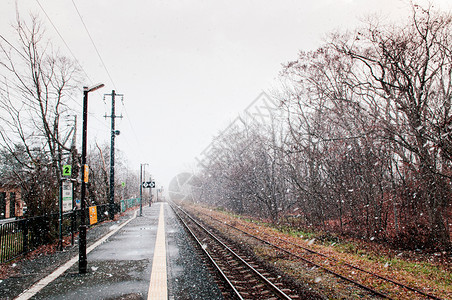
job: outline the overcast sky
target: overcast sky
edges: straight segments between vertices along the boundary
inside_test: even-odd
[[[105,104],[101,96],[114,90],[124,96],[124,102],[117,101],[116,111],[124,119],[117,119],[116,129],[122,132],[116,139],[116,146],[125,154],[132,169],[139,170],[140,163],[148,163],[147,173],[152,173],[159,185],[166,186],[172,178],[181,172],[189,170],[195,165],[195,159],[209,144],[214,136],[223,129],[263,91],[271,90],[275,85],[282,63],[296,59],[299,50],[311,50],[321,45],[324,35],[334,30],[354,29],[367,14],[377,14],[389,20],[404,21],[411,10],[408,1],[390,0],[227,0],[222,1],[210,0],[153,0],[20,0],[16,2],[23,18],[32,12],[40,15],[53,42],[61,51],[69,56],[71,51],[89,76],[85,81],[86,85],[100,82],[105,84],[104,88],[90,95],[88,133],[91,143],[95,140],[101,144],[110,142],[110,121],[102,117],[110,114],[110,97]],[[15,21],[15,0],[0,0],[0,33],[11,38],[11,24]],[[452,0],[432,0],[435,7],[448,11],[452,11]],[[105,70],[75,8],[75,3],[110,75]],[[74,113],[81,113],[82,90],[80,86],[79,103],[73,103]],[[45,12],[60,33],[70,50],[64,44],[47,18]]]

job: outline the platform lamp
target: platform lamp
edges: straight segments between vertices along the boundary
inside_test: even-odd
[[[86,165],[87,131],[87,121],[88,113],[87,115],[88,103],[88,93],[96,90],[103,87],[105,84],[97,84],[90,87],[83,87],[83,112],[82,147],[81,162],[82,166],[81,179],[81,216],[79,230],[79,274],[85,274],[87,271],[86,234],[87,229],[86,226],[86,212],[85,214],[86,206],[85,202],[86,188],[86,184],[88,181],[88,166]]]

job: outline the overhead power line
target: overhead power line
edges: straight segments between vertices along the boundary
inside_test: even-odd
[[[115,83],[114,82],[98,50],[95,44],[83,19],[74,1],[75,0],[72,0],[72,2],[85,29],[97,54],[108,76],[114,88],[116,89]]]
[[[94,48],[112,84],[116,89],[114,81],[98,49],[78,8],[74,0],[71,0],[76,11]],[[44,8],[38,0],[36,1],[48,20],[55,30],[58,35],[61,39],[66,47],[69,51],[83,72],[91,83],[93,82],[81,65],[69,46],[58,29],[49,16]],[[127,118],[128,122],[133,134],[136,144],[140,145],[141,144],[134,127],[130,120],[127,109],[124,104],[123,99],[120,99]],[[94,115],[90,114],[95,119],[102,125],[107,128],[108,126]],[[79,107],[82,105],[71,96],[68,97]],[[138,147],[140,150],[140,154],[143,158],[145,154],[141,151],[142,147]]]
[[[144,153],[142,149],[144,149],[141,144],[140,139],[139,139],[134,126],[133,126],[131,122],[131,118],[130,118],[127,110],[125,105],[124,104],[123,99],[121,99],[121,102],[128,122],[132,131],[137,147],[138,150],[139,148],[139,152],[141,156],[141,158],[143,158],[145,157]]]
[[[39,1],[40,0],[36,0],[36,1],[47,18],[50,23],[53,27],[60,38],[63,42],[66,47],[69,51],[82,71],[90,82],[91,84],[92,82],[92,80],[91,79],[84,69],[82,65],[81,65],[69,46],[53,22],[48,14]]]
[[[27,59],[23,54],[2,35],[0,33],[0,38],[4,41],[11,47],[21,56],[23,57],[21,58]]]

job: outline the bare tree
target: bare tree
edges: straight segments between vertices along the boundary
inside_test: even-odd
[[[17,19],[14,27],[16,35],[14,40],[9,40],[0,34],[0,70],[2,78],[0,88],[0,107],[2,112],[0,116],[0,144],[11,153],[18,162],[27,170],[33,171],[46,169],[53,180],[58,181],[61,174],[61,167],[65,154],[69,155],[71,149],[68,143],[69,133],[61,123],[62,117],[68,109],[68,98],[75,89],[77,81],[78,68],[73,61],[55,52],[51,43],[45,39],[45,32],[39,18],[35,16],[31,16],[28,22],[23,21],[17,13]],[[23,150],[26,156],[14,155],[18,147]],[[55,199],[47,199],[51,207]],[[17,178],[23,181],[27,178]]]
[[[451,130],[449,123],[451,119],[450,104],[451,99],[452,45],[452,16],[444,14],[435,13],[429,8],[425,9],[414,5],[412,22],[403,28],[390,27],[386,28],[370,23],[366,31],[359,31],[352,37],[346,40],[341,39],[333,40],[332,44],[340,53],[353,61],[356,76],[347,80],[357,93],[368,95],[365,99],[371,111],[386,132],[385,137],[395,144],[396,153],[412,174],[413,186],[417,187],[417,203],[427,211],[429,218],[430,238],[429,242],[438,244],[450,248],[450,238],[447,218],[451,194],[450,183],[451,175],[450,136]]]
[[[208,167],[201,171],[204,173],[199,175],[203,183],[202,187],[203,191],[201,195],[209,202],[226,208],[238,213],[244,213],[258,215],[265,218],[269,218],[275,223],[279,218],[293,203],[293,199],[289,197],[289,184],[285,175],[282,146],[282,139],[281,124],[274,122],[273,126],[263,126],[250,122],[230,129],[217,138],[212,151],[211,160]]]
[[[305,197],[316,198],[312,207],[320,209],[315,219],[334,223],[338,216],[341,230],[348,224],[369,236],[387,238],[391,214],[398,237],[405,234],[410,241],[417,240],[421,246],[432,245],[447,249],[451,246],[448,228],[448,214],[450,207],[450,183],[451,175],[449,149],[452,57],[451,52],[451,16],[414,6],[412,20],[406,26],[384,26],[372,20],[366,28],[342,35],[334,34],[326,45],[313,52],[301,52],[297,61],[288,63],[283,71],[283,75],[289,82],[281,96],[289,114],[289,126],[292,138],[288,147],[289,163],[294,171],[292,181]],[[406,232],[397,231],[402,221]],[[339,212],[337,216],[331,208],[337,208]]]

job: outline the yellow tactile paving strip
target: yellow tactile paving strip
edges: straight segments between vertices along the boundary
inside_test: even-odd
[[[148,300],[168,300],[167,283],[167,277],[166,254],[165,225],[163,203],[160,203],[160,210],[157,233],[154,253],[150,283],[148,294]]]

